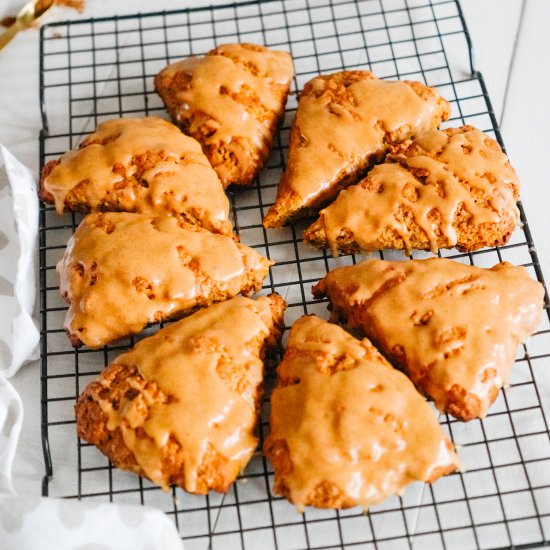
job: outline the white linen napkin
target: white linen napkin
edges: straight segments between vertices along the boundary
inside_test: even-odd
[[[13,157],[5,147],[0,144],[0,322],[0,375],[9,378],[27,361],[37,358],[37,346],[40,338],[37,324],[32,318],[35,296],[35,264],[38,228],[38,205],[35,182],[32,172]]]
[[[182,545],[173,522],[161,511],[139,506],[121,505],[50,498],[30,497],[0,496],[0,540],[2,550],[176,550],[182,550]]]

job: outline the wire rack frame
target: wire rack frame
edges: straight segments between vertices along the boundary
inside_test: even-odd
[[[259,452],[226,495],[191,496],[176,488],[167,494],[143,479],[117,470],[93,447],[78,440],[75,433],[74,403],[83,388],[113,357],[134,344],[134,337],[99,350],[73,349],[61,329],[66,307],[59,296],[55,265],[81,217],[76,215],[57,216],[51,206],[40,205],[39,253],[40,265],[42,443],[46,468],[42,494],[69,498],[145,504],[157,507],[173,518],[187,548],[297,549],[344,548],[514,548],[542,546],[550,541],[550,435],[546,405],[550,400],[550,385],[542,370],[550,355],[550,326],[547,317],[527,345],[520,346],[509,389],[503,390],[486,418],[465,424],[441,414],[440,423],[458,447],[467,469],[437,481],[434,485],[412,484],[402,497],[392,497],[366,514],[361,510],[327,511],[309,509],[301,516],[285,500],[272,493],[273,470]],[[482,75],[474,69],[470,38],[457,0],[271,0],[222,6],[55,23],[42,27],[40,54],[40,93],[43,128],[40,135],[40,165],[73,147],[101,121],[117,116],[167,115],[153,89],[152,77],[168,63],[231,41],[250,41],[292,52],[296,69],[293,92],[316,74],[344,69],[372,69],[379,77],[416,79],[437,87],[451,102],[453,115],[447,126],[471,123],[502,141]],[[331,268],[357,262],[357,256],[334,258],[304,246],[300,238],[305,223],[266,232],[260,220],[275,197],[277,184],[284,167],[290,125],[296,109],[296,95],[290,95],[286,115],[267,166],[250,189],[229,191],[235,227],[242,240],[275,261],[262,292],[278,291],[289,303],[285,321],[288,327],[305,312],[326,318],[326,304],[311,299],[310,287]],[[506,246],[465,254],[443,250],[440,255],[488,268],[501,260],[523,265],[540,281],[544,280],[521,203],[521,226]],[[268,428],[269,397],[262,402],[260,445]],[[405,259],[404,254],[385,251],[380,258]],[[275,377],[271,368],[266,375],[267,397]],[[450,57],[457,45],[465,56],[460,61]],[[430,256],[416,251],[414,259]],[[149,327],[140,337],[157,330]]]

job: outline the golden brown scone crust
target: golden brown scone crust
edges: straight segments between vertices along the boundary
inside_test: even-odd
[[[233,184],[247,186],[251,184],[267,160],[278,125],[283,116],[289,89],[294,73],[291,57],[287,52],[275,51],[262,46],[244,43],[222,45],[201,57],[191,57],[168,66],[155,77],[155,86],[173,120],[186,133],[192,136],[200,142],[206,155],[219,176],[224,187]]]
[[[543,286],[530,278],[525,268],[503,262],[489,269],[463,264],[449,259],[434,258],[401,262],[370,260],[354,265],[333,270],[312,289],[316,297],[328,296],[336,315],[347,319],[350,325],[361,328],[380,348],[387,357],[406,372],[419,389],[433,400],[438,409],[465,421],[484,416],[502,388],[508,381],[518,345],[535,331],[541,316],[544,294]]]
[[[359,180],[373,165],[382,161],[389,147],[429,129],[434,128],[450,116],[450,104],[433,89],[415,81],[381,81],[368,71],[344,71],[328,75],[320,75],[307,83],[300,95],[298,108],[290,133],[289,155],[285,172],[279,185],[277,199],[264,219],[264,227],[278,227],[300,218],[315,214],[343,189]]]
[[[116,359],[82,393],[76,405],[77,432],[80,438],[96,446],[118,467],[148,478],[165,488],[173,483],[192,493],[205,494],[210,490],[225,492],[248,462],[257,445],[254,429],[257,423],[262,389],[264,355],[278,344],[281,333],[285,302],[275,294],[255,300],[239,297],[204,310],[159,331]]]
[[[367,339],[359,341],[339,327],[312,316],[300,318],[291,329],[288,346],[282,362],[277,369],[278,379],[271,401],[270,425],[271,431],[264,444],[264,452],[272,461],[275,473],[275,491],[290,500],[301,510],[306,506],[341,509],[359,505],[365,508],[378,503],[393,494],[401,494],[408,484],[415,481],[431,482],[461,466],[452,445],[442,430],[433,411],[405,375],[394,369]]]
[[[519,220],[519,212],[516,205],[519,195],[520,183],[516,173],[496,141],[471,126],[442,130],[432,130],[393,148],[385,163],[376,167],[359,183],[342,192],[335,201],[321,212],[319,219],[305,231],[304,241],[319,248],[330,247],[334,255],[386,249],[427,249],[435,252],[440,248],[456,247],[462,251],[472,251],[485,247],[501,246],[508,241]]]
[[[173,217],[165,216],[155,217],[125,213],[96,213],[87,216],[70,239],[63,257],[56,267],[60,277],[60,292],[70,305],[64,325],[74,346],[83,343],[92,348],[96,348],[116,339],[139,332],[145,325],[179,317],[240,294],[249,295],[260,290],[264,279],[272,262],[229,236],[212,233]]]
[[[201,149],[197,141],[185,135],[174,125],[158,117],[112,119],[104,122],[80,144],[78,149],[68,152],[58,159],[47,163],[41,172],[39,195],[42,200],[55,204],[59,215],[65,210],[84,212],[107,211],[135,212],[150,215],[172,214],[216,233],[231,234],[232,226],[229,217],[229,202],[218,178]]]

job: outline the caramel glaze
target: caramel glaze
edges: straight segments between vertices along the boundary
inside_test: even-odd
[[[136,391],[129,391],[119,400],[114,398],[103,374],[85,390],[77,406],[77,417],[87,398],[97,402],[103,411],[109,432],[121,431],[124,444],[131,452],[135,460],[133,469],[164,488],[176,481],[187,491],[205,493],[209,487],[205,486],[204,471],[209,455],[216,452],[226,461],[225,472],[219,471],[211,477],[215,480],[222,476],[221,488],[225,490],[247,463],[257,446],[254,430],[257,423],[263,378],[263,356],[266,348],[273,347],[280,336],[278,324],[282,323],[283,301],[277,294],[256,300],[240,297],[218,304],[162,329],[154,335],[141,341],[128,352],[119,356],[109,368],[123,367],[129,372],[136,368],[146,382],[145,390],[136,384]],[[176,460],[181,461],[182,472],[170,477],[169,442],[175,442],[177,449]],[[162,399],[146,399],[150,393],[161,395]],[[129,467],[111,455],[117,466]]]
[[[138,214],[118,213],[95,213],[85,218],[69,241],[64,255],[56,267],[60,277],[60,291],[70,305],[64,325],[74,343],[82,342],[95,349],[108,342],[140,331],[145,325],[181,315],[242,293],[247,294],[259,290],[272,262],[228,236],[212,233],[169,216],[151,217]]]
[[[412,141],[395,148],[384,164],[375,167],[362,182],[343,191],[333,203],[321,211],[319,220],[306,231],[304,239],[311,244],[328,245],[335,256],[340,252],[369,251],[385,248],[405,248],[409,254],[412,248],[430,249],[435,253],[440,248],[456,246],[462,250],[473,250],[486,246],[497,246],[506,242],[520,219],[516,204],[520,186],[518,177],[499,145],[491,138],[473,127],[464,126],[456,129],[428,131]]]
[[[390,145],[403,141],[418,133],[435,127],[449,116],[449,104],[433,89],[412,81],[382,81],[367,71],[346,71],[329,75],[316,77],[306,84],[300,96],[298,108],[291,131],[289,155],[286,169],[280,184],[277,200],[263,221],[266,227],[279,226],[298,217],[311,214],[334,198],[341,189],[357,181],[373,164],[382,160]]]
[[[508,381],[518,345],[534,332],[541,317],[544,293],[542,285],[529,277],[526,269],[503,262],[489,269],[466,265],[448,259],[433,258],[403,262],[368,260],[356,265],[333,270],[312,289],[315,297],[328,296],[337,315],[344,315],[352,326],[359,327],[378,344],[386,355],[407,372],[415,384],[433,400],[438,409],[464,420],[485,416],[487,409],[497,397],[499,391]]]
[[[211,231],[231,235],[232,227],[229,217],[229,203],[218,178],[202,151],[198,142],[182,133],[177,127],[157,116],[139,119],[125,118],[110,120],[99,125],[94,133],[84,140],[79,149],[67,152],[59,160],[46,164],[42,175],[41,196],[44,200],[55,202],[57,212],[61,214],[65,208],[84,212],[95,211],[118,211],[135,212],[150,215],[166,214],[182,216],[186,221],[200,225]]]
[[[198,139],[225,187],[232,183],[244,185],[249,185],[268,157],[277,122],[283,114],[288,92],[294,73],[291,56],[287,52],[277,51],[253,44],[224,44],[202,57],[190,57],[166,67],[155,79],[156,89],[163,99],[172,117],[184,131]],[[212,149],[223,150],[223,158]],[[241,168],[235,172],[233,164]],[[255,166],[250,169],[251,161]]]
[[[265,442],[264,451],[274,464],[275,476],[275,490],[289,499],[301,510],[310,505],[326,508],[345,508],[358,505],[366,508],[394,494],[401,494],[408,484],[415,481],[433,482],[439,477],[458,468],[460,463],[451,443],[444,434],[433,411],[405,375],[392,368],[367,339],[359,341],[337,326],[311,316],[299,319],[291,329],[287,350],[277,371],[278,382],[271,399],[270,434]]]

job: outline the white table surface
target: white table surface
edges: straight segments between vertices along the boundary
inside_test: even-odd
[[[547,91],[550,84],[546,55],[550,50],[550,34],[547,29],[550,18],[550,1],[544,0],[461,0],[474,45],[476,65],[484,74],[510,158],[523,181],[522,198],[544,273],[550,278],[550,241],[546,234],[548,213],[550,208],[550,189],[546,186],[545,159],[547,153],[547,129],[550,125],[550,111],[547,107]],[[17,37],[0,55],[0,141],[31,168],[38,170],[38,134],[41,126],[38,99],[38,31],[30,30]],[[22,436],[14,469],[14,485],[17,492],[39,494],[44,469],[40,439],[40,397],[38,363],[24,367],[11,381],[22,396],[25,408],[25,418]],[[88,0],[85,13],[81,15],[71,11],[59,10],[54,15],[57,19],[107,15],[225,3],[213,0],[148,1],[144,0]],[[16,12],[23,0],[1,0],[0,17]]]

